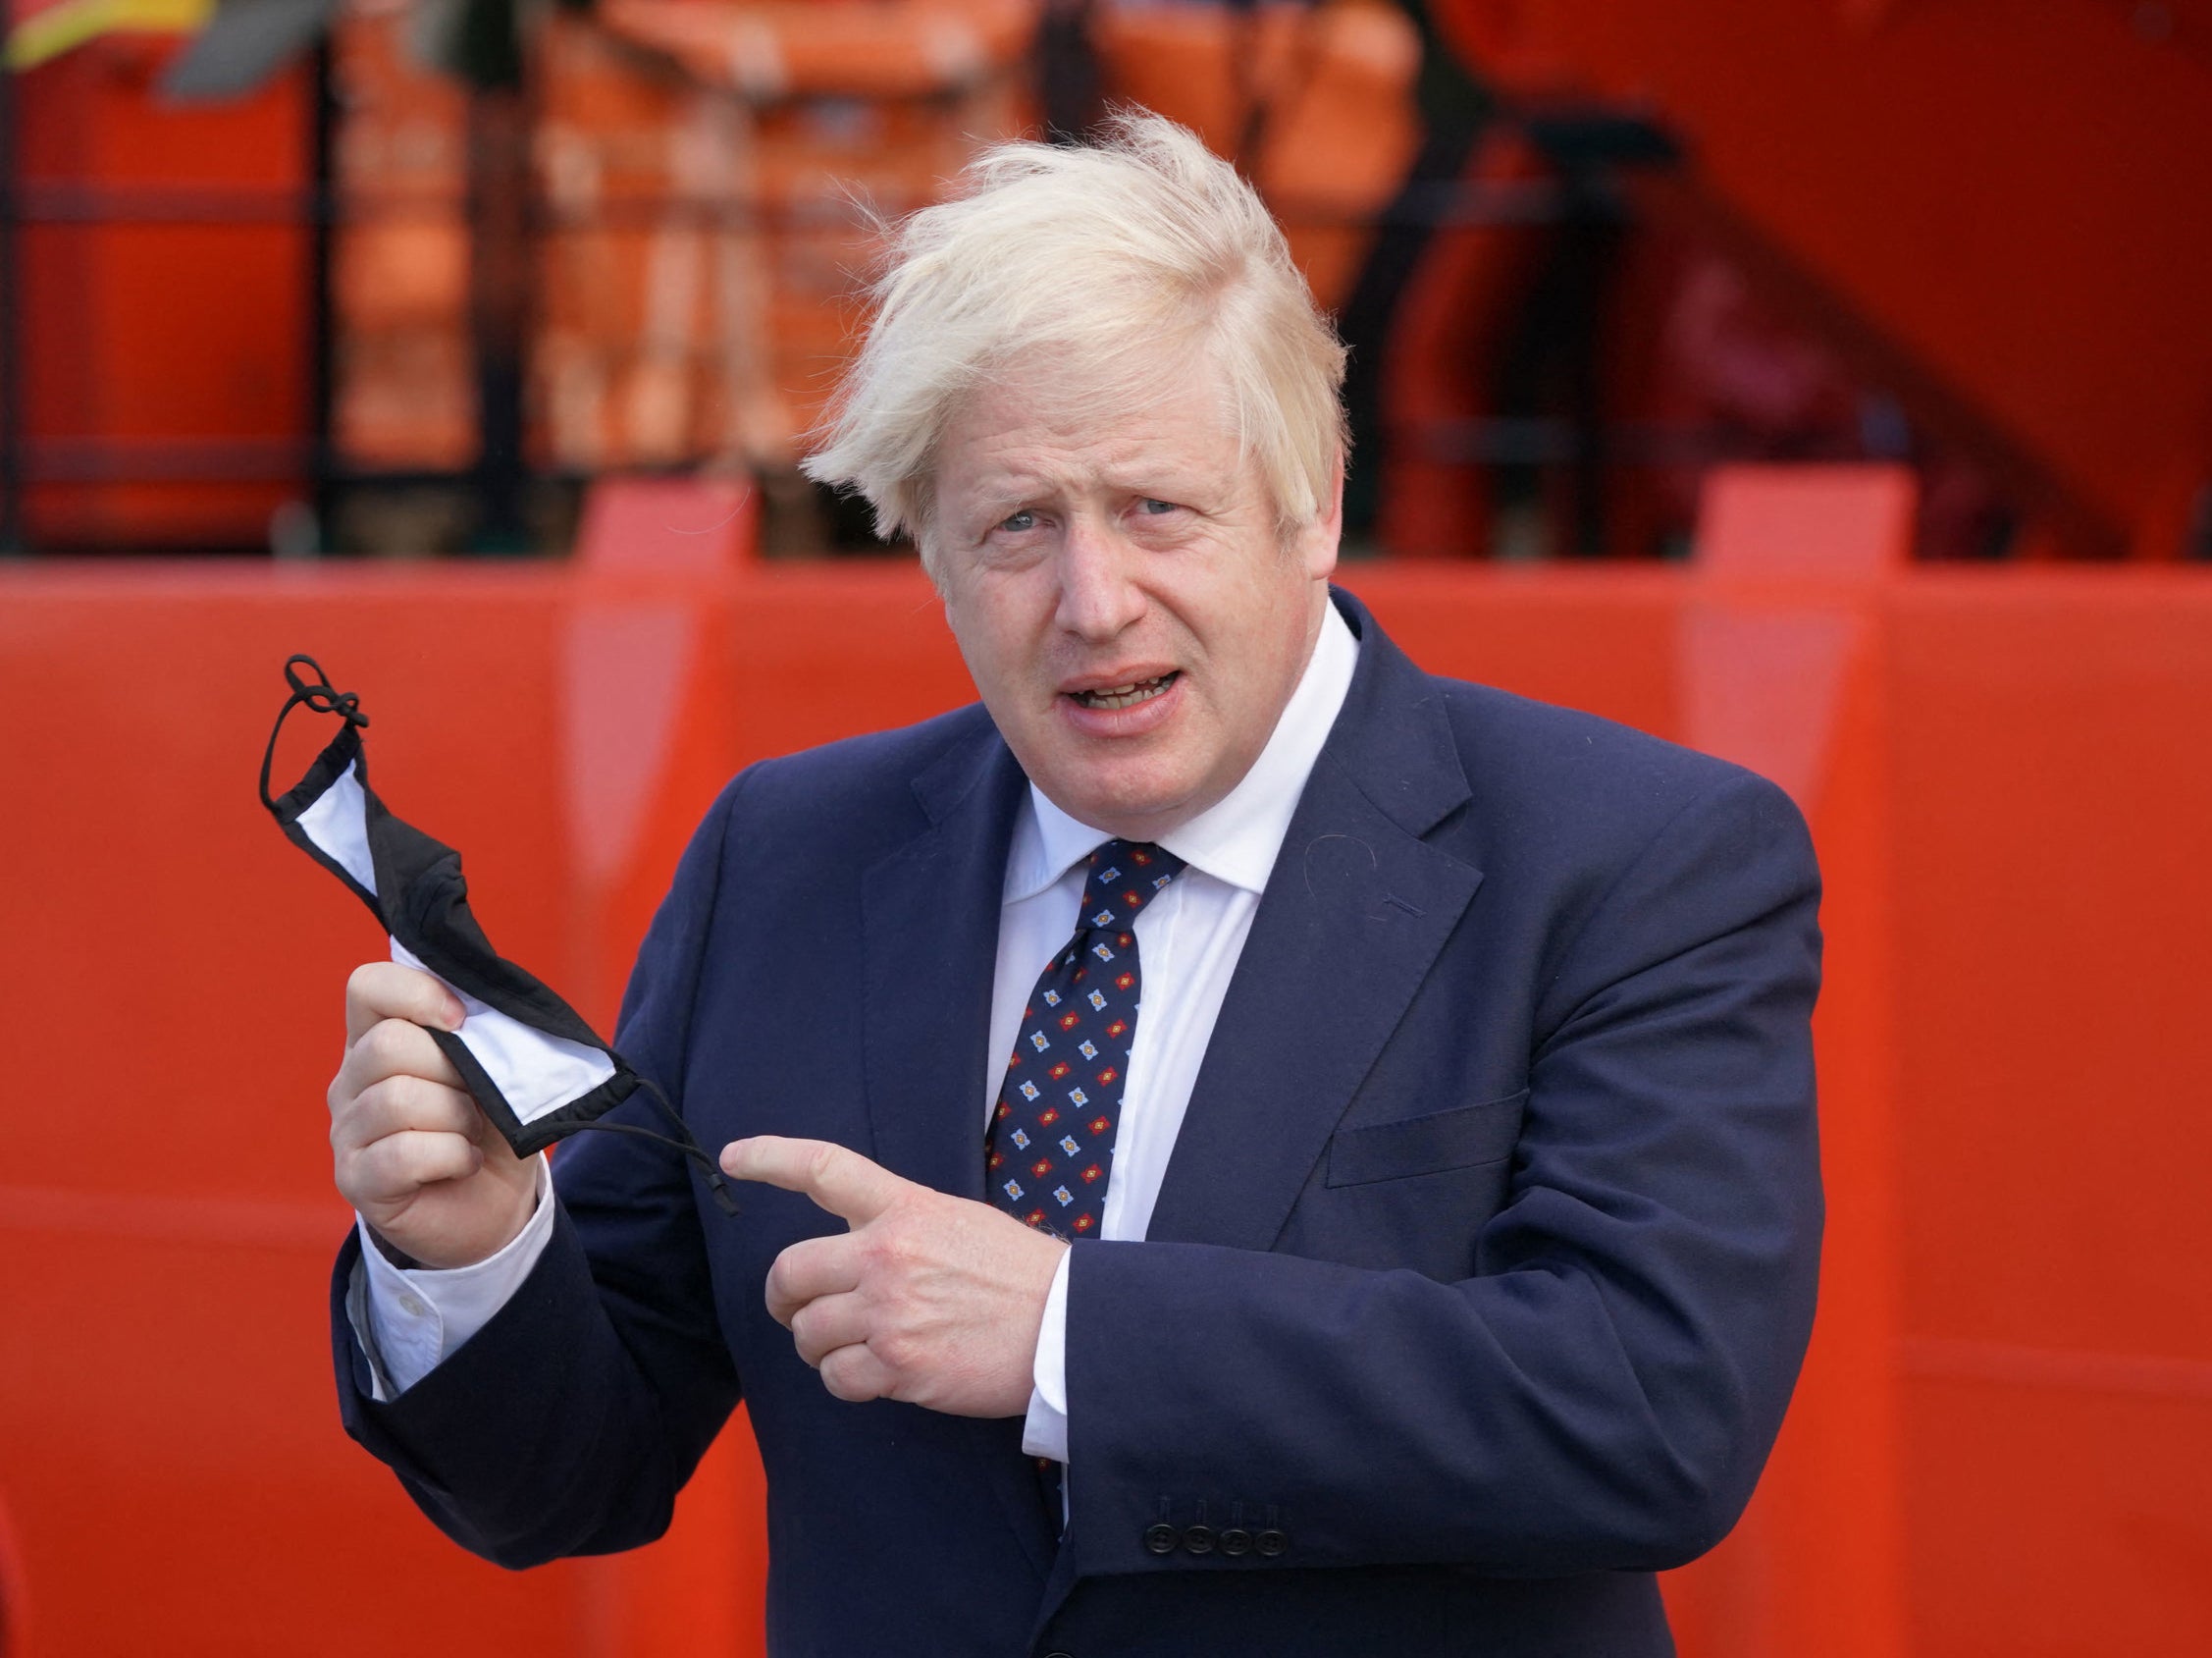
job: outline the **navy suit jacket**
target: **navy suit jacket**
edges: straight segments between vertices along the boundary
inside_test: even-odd
[[[483,1330],[397,1401],[377,1405],[341,1307],[354,1246],[334,1278],[334,1329],[344,1421],[454,1539],[508,1566],[645,1543],[743,1391],[768,1479],[770,1650],[780,1655],[1460,1653],[1634,1658],[1672,1650],[1653,1574],[1710,1548],[1742,1511],[1781,1419],[1812,1323],[1820,1216],[1809,1021],[1818,979],[1817,874],[1801,818],[1777,788],[1741,770],[1592,718],[1420,672],[1340,593],[1363,648],[1347,701],[1306,786],[1225,1001],[1144,1242],[1074,1245],[1068,1319],[1071,1522],[1064,1539],[1020,1445],[1021,1423],[833,1400],[764,1308],[763,1277],[782,1248],[841,1224],[796,1194],[747,1186],[735,1220],[717,1212],[682,1160],[631,1136],[582,1136],[559,1154],[553,1240],[522,1290]],[[1025,776],[980,708],[749,768],[705,820],[638,959],[616,1044],[675,1099],[705,1147],[762,1132],[834,1139],[920,1182],[979,1201],[988,1018],[1003,869]]]

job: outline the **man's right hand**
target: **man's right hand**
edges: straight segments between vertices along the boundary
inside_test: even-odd
[[[340,1192],[389,1245],[425,1266],[448,1268],[472,1264],[497,1253],[520,1232],[535,1207],[536,1174],[532,1161],[518,1158],[473,1103],[458,1076],[424,1027],[457,1030],[464,1011],[457,998],[432,976],[392,962],[374,962],[354,970],[346,989],[347,1051],[328,1092],[336,1183]]]

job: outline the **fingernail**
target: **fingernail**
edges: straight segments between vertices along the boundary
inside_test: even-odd
[[[457,1031],[464,1022],[466,1015],[465,1008],[456,1000],[448,998],[444,1015],[444,1028],[450,1032]]]

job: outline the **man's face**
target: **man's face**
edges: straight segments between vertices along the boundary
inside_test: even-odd
[[[1050,363],[1031,364],[969,399],[942,436],[927,535],[949,620],[982,700],[1032,782],[1072,817],[1126,838],[1154,839],[1224,798],[1256,760],[1301,673],[1323,617],[1340,526],[1335,501],[1323,520],[1285,536],[1257,468],[1241,455],[1209,355],[1162,355],[1150,396],[1112,402],[1067,397]]]

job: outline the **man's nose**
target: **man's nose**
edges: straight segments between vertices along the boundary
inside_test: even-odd
[[[1057,626],[1089,642],[1104,642],[1119,635],[1142,616],[1147,601],[1137,578],[1140,550],[1132,547],[1112,527],[1080,513],[1070,522],[1059,557],[1060,598],[1055,619]]]

